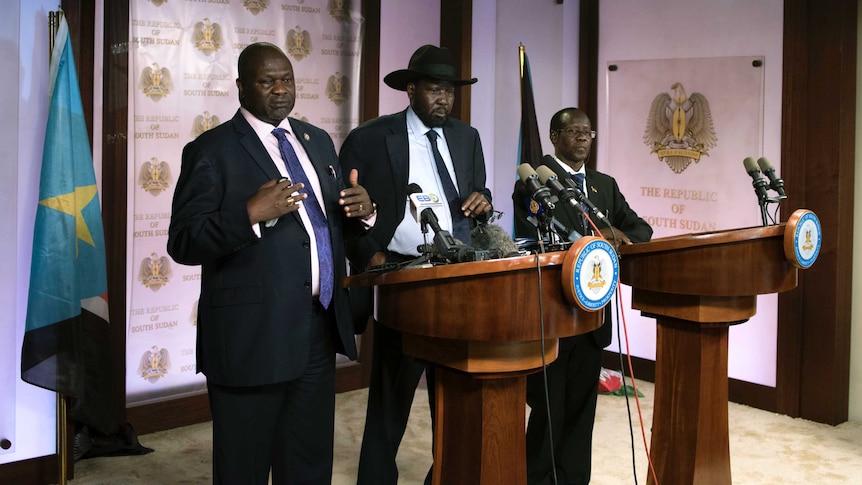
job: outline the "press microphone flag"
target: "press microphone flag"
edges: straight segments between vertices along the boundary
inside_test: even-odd
[[[410,201],[410,205],[411,215],[417,223],[422,223],[422,212],[426,209],[431,209],[432,213],[436,209],[442,210],[443,206],[443,202],[436,194],[430,193],[423,193],[421,187],[414,183],[408,186],[408,197]]]

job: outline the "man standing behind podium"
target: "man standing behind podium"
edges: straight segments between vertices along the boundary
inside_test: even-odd
[[[556,475],[558,485],[585,484],[590,482],[592,433],[596,408],[602,351],[611,341],[610,311],[606,309],[604,325],[590,333],[560,339],[558,358],[547,366],[547,378]],[[542,162],[560,178],[570,177],[580,184],[581,191],[607,216],[614,228],[613,232],[596,220],[602,236],[616,245],[650,241],[653,229],[631,209],[613,177],[584,167],[595,135],[588,115],[576,108],[567,108],[555,113],[550,122],[550,139],[555,150],[553,160],[546,156]],[[527,431],[527,484],[553,484],[552,466],[543,373],[535,373],[527,377],[527,402],[531,408]],[[526,191],[523,182],[517,181],[513,195],[515,230],[518,237],[536,237],[536,228],[527,219]],[[584,235],[591,234],[589,227],[585,227],[579,211],[564,204],[557,204],[554,215],[563,225]]]
[[[439,213],[440,226],[468,245],[474,218],[484,218],[492,209],[490,191],[485,187],[486,175],[482,148],[477,130],[458,120],[450,118],[456,87],[476,83],[476,79],[458,79],[448,48],[425,45],[416,50],[405,69],[395,71],[385,76],[384,81],[391,88],[408,93],[409,106],[406,110],[372,120],[353,130],[346,139],[340,152],[340,160],[345,170],[356,168],[378,211],[374,229],[348,249],[352,263],[360,269],[389,262],[403,262],[419,256],[418,246],[424,242],[419,224],[409,215],[408,184],[417,184],[425,193],[435,193],[447,202]],[[403,354],[401,333],[374,322],[372,369],[365,428],[359,463],[358,484],[396,485],[398,477],[395,457],[405,430],[416,386],[427,366]],[[429,365],[426,376],[433,413],[433,374]]]
[[[167,252],[179,263],[203,266],[197,335],[197,369],[206,375],[213,421],[213,481],[217,484],[266,484],[271,470],[273,484],[297,483],[322,485],[331,483],[333,455],[335,386],[335,351],[356,359],[353,326],[347,293],[340,280],[346,274],[343,232],[365,233],[360,219],[371,216],[373,207],[365,189],[355,183],[357,173],[344,180],[330,135],[313,125],[288,117],[295,103],[294,70],[286,55],[274,44],[259,43],[246,47],[239,56],[237,85],[241,107],[233,118],[186,145],[173,202]]]

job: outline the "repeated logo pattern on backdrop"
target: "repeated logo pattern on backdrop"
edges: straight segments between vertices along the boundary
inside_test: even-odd
[[[238,107],[236,61],[242,49],[255,42],[270,42],[284,49],[295,68],[297,99],[293,117],[313,123],[329,132],[338,148],[358,119],[358,84],[362,23],[359,0],[131,0],[130,79],[129,173],[128,188],[131,218],[128,236],[129,260],[127,350],[127,403],[134,405],[205,391],[205,380],[195,372],[195,330],[200,283],[200,268],[173,264],[165,250],[175,180],[180,171],[183,145],[234,115]]]

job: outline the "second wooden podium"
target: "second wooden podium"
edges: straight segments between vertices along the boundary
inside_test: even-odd
[[[757,295],[788,291],[797,286],[797,269],[811,266],[820,250],[820,223],[811,211],[799,209],[790,217],[787,224],[667,237],[636,245],[622,247],[620,265],[621,281],[632,286],[632,307],[657,320],[655,395],[651,447],[651,458],[660,485],[731,484],[731,475],[728,424],[728,332],[731,325],[743,323],[756,314]],[[656,484],[650,473],[646,483]]]
[[[379,322],[402,332],[404,353],[436,365],[433,484],[526,484],[525,443],[526,395],[526,375],[541,370],[543,359],[547,364],[557,358],[558,338],[592,331],[601,325],[603,312],[586,312],[567,300],[561,283],[566,252],[554,252],[541,255],[404,270],[376,275],[361,275],[348,278],[347,286],[376,285],[376,316]],[[542,299],[539,295],[538,268],[541,272]],[[540,311],[545,315],[541,326]]]

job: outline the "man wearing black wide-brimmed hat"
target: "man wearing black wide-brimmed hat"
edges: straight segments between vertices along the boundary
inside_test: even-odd
[[[458,120],[449,117],[457,87],[474,84],[478,79],[462,79],[458,77],[448,49],[424,44],[411,56],[407,69],[397,70],[385,76],[384,81],[389,87],[407,93],[410,105],[403,111],[374,119],[353,130],[344,142],[340,152],[340,161],[345,170],[358,169],[362,184],[376,204],[377,218],[373,228],[363,239],[347,246],[353,267],[359,270],[389,262],[403,262],[420,256],[417,246],[425,243],[420,226],[409,214],[408,185],[415,184],[424,192],[438,194],[446,202],[437,214],[441,228],[450,232],[465,244],[470,244],[470,231],[477,219],[483,219],[492,211],[490,191],[485,187],[486,173],[480,138],[477,130]],[[426,377],[433,411],[433,369],[403,354],[401,333],[374,322],[373,360],[365,430],[360,458],[358,484],[396,485],[398,476],[395,457],[405,429],[415,390],[423,371],[427,371]]]

